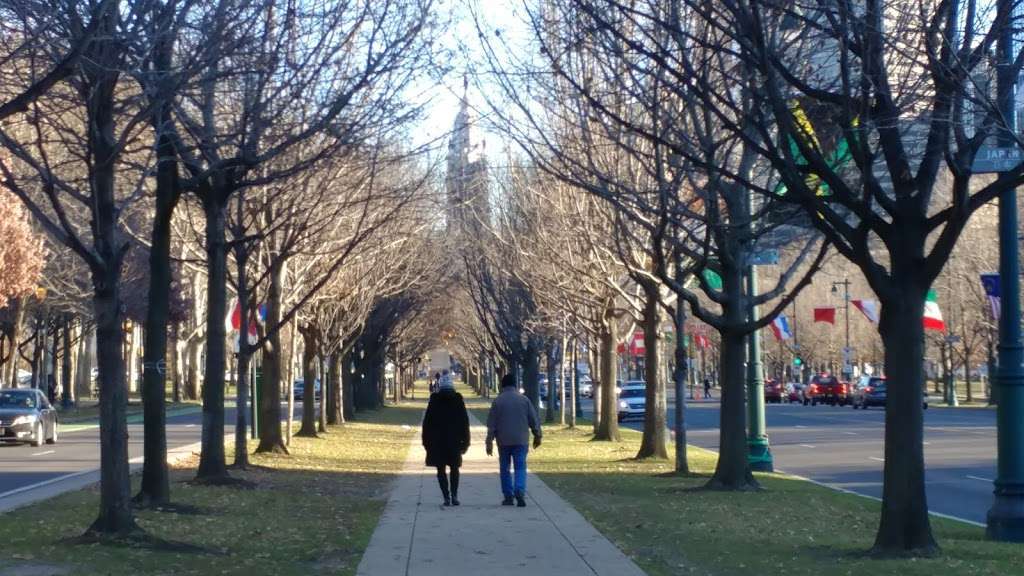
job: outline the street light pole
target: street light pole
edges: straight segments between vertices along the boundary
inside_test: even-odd
[[[843,365],[842,374],[845,380],[849,381],[852,376],[852,352],[850,348],[849,317],[849,306],[850,302],[849,289],[850,281],[844,278],[842,282],[836,281],[832,282],[832,292],[836,293],[838,286],[843,286],[844,296],[844,321],[845,335],[843,357]]]
[[[747,376],[748,408],[748,461],[752,471],[773,472],[773,459],[766,430],[764,392],[764,379],[760,333],[757,329],[748,334],[748,372]],[[747,287],[749,307],[748,313],[751,324],[759,321],[759,309],[753,302],[759,290],[756,266],[750,263],[747,267]],[[753,231],[752,215],[754,215],[752,193],[746,196],[746,204],[749,230]]]
[[[997,474],[994,484],[994,502],[987,515],[986,537],[994,540],[1024,542],[1024,346],[1021,341],[1020,315],[1021,315],[1018,242],[1018,224],[1016,190],[1010,188],[999,197],[1000,277],[1001,312],[999,322],[998,366],[993,388],[998,388],[999,398],[997,409]],[[998,40],[997,103],[1008,128],[999,134],[999,146],[1015,147],[1015,85],[1017,81],[1012,66],[1016,56],[1013,52],[1014,36],[1010,20],[1006,20]],[[1013,6],[1015,0],[999,0],[998,14],[1008,14],[1016,11]]]

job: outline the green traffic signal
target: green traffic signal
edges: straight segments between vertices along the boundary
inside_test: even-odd
[[[800,366],[804,363],[803,362],[802,358],[798,357],[795,357],[793,361],[793,364],[796,366]]]

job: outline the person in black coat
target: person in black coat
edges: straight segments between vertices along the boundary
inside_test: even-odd
[[[422,442],[427,454],[426,465],[436,467],[438,480],[444,500],[444,505],[458,505],[459,468],[462,462],[462,456],[470,446],[469,420],[462,395],[456,392],[449,381],[443,382],[439,390],[431,395],[422,425]],[[446,471],[446,467],[450,469],[450,478]]]

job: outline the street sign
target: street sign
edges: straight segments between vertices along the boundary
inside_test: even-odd
[[[984,173],[997,173],[1010,171],[1014,169],[1024,161],[1024,151],[1016,147],[1008,147],[982,146],[978,151],[972,165],[972,172],[977,174]]]
[[[779,261],[779,251],[776,249],[765,249],[753,253],[750,260],[750,264],[755,266],[772,265],[777,265]]]

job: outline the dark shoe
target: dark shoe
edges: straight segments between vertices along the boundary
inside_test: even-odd
[[[518,507],[526,507],[526,503],[525,499],[523,495],[517,495],[516,498],[516,502]]]
[[[451,505],[454,506],[458,506],[461,504],[456,496],[453,496],[451,501]]]
[[[502,502],[503,507],[504,506],[512,506],[514,502],[512,497],[505,497]]]
[[[451,500],[450,498],[446,496],[444,499],[443,504],[445,506],[450,506],[451,504]]]

